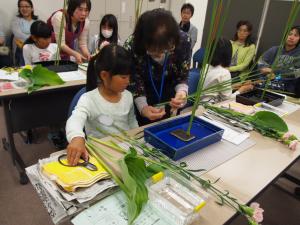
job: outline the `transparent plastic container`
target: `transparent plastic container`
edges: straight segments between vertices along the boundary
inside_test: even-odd
[[[171,225],[188,225],[197,219],[199,219],[200,214],[199,213],[200,209],[205,205],[208,197],[208,193],[204,191],[201,187],[183,179],[182,177],[179,177],[169,172],[165,171],[157,174],[153,176],[151,180],[148,181],[149,199],[149,203],[152,207],[156,208],[161,215],[169,220]]]

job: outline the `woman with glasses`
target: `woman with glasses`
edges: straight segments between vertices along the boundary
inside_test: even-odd
[[[235,77],[239,75],[242,76],[243,71],[244,72],[246,73],[249,68],[249,66],[253,59],[255,54],[255,46],[254,42],[252,38],[252,24],[248,21],[239,21],[236,26],[236,32],[232,41],[231,40],[232,46],[232,56],[231,63],[229,69],[230,72],[232,77]]]
[[[19,66],[20,66],[24,65],[24,61],[22,52],[22,48],[25,41],[29,38],[30,34],[30,28],[32,23],[38,19],[38,18],[35,14],[34,16],[34,11],[33,4],[31,0],[18,0],[18,14],[14,19],[12,23],[12,32],[14,36],[13,45],[13,52],[15,52],[15,64]]]
[[[168,117],[178,109],[183,107],[186,103],[186,98],[188,91],[187,81],[189,68],[191,43],[186,33],[180,31],[177,23],[169,11],[162,9],[154,9],[154,10],[143,13],[138,20],[133,34],[127,40],[123,46],[130,51],[133,58],[133,62],[134,72],[130,89],[133,93],[135,100],[135,104],[138,110],[137,117],[139,124],[142,125]],[[156,107],[156,104],[170,101],[168,106],[162,108]]]
[[[68,0],[68,7],[66,13],[61,10],[54,12],[47,22],[52,29],[52,42],[58,42],[59,38],[60,28],[63,13],[65,14],[65,20],[61,43],[61,59],[66,60],[73,60],[80,64],[85,60],[90,60],[90,53],[88,49],[88,41],[89,25],[89,21],[88,16],[91,9],[91,0]],[[80,53],[77,49],[76,42],[78,42],[78,46]]]

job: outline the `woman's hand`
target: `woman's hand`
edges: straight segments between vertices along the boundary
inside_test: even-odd
[[[249,84],[245,84],[241,86],[238,90],[241,94],[252,90],[254,87],[251,83],[247,83]]]
[[[263,68],[261,68],[260,71],[262,74],[269,74],[273,72],[271,68],[265,67]]]
[[[146,106],[142,108],[141,114],[142,116],[147,118],[152,121],[154,120],[161,119],[166,113],[164,108],[156,108],[152,106]]]
[[[88,160],[88,153],[85,147],[85,139],[82,137],[76,137],[74,138],[73,138],[69,145],[67,147],[67,158],[69,165],[75,166],[78,162],[81,157],[86,160]]]
[[[171,111],[173,111],[177,109],[181,108],[185,106],[187,102],[187,93],[184,91],[178,91],[175,96],[175,97],[171,99],[170,106],[172,107]]]
[[[84,60],[87,60],[87,58],[86,58],[82,55],[80,53],[76,52],[74,56],[77,64],[82,64]]]

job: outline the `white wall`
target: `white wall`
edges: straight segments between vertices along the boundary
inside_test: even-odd
[[[39,18],[43,20],[47,20],[51,13],[58,9],[62,8],[63,4],[63,0],[32,0],[34,7],[35,14],[39,16]],[[10,27],[12,19],[17,15],[17,0],[0,0],[0,7],[1,23],[2,23],[5,30],[5,33],[8,34],[10,33]]]
[[[190,3],[194,6],[194,14],[192,18],[191,19],[191,23],[198,28],[198,36],[196,44],[194,48],[194,52],[199,49],[201,44],[204,26],[205,22],[206,10],[208,2],[208,0],[188,0],[185,2]]]
[[[186,1],[194,5],[195,11],[194,15],[191,21],[198,29],[198,39],[194,50],[199,49],[201,42],[203,30],[206,11],[208,0],[188,0]],[[42,20],[46,21],[53,12],[63,7],[63,0],[32,0],[34,5],[35,13]],[[17,0],[0,0],[0,10],[1,22],[3,25],[6,34],[10,34],[10,28],[11,22],[13,18],[17,13]],[[109,11],[113,10],[105,4],[106,0],[92,0],[91,24],[91,28],[90,32],[93,34],[98,32],[98,27],[99,21],[105,11]],[[177,20],[180,21],[180,9],[184,1],[180,0],[170,0],[170,9]],[[132,2],[134,8],[134,0],[124,0],[124,2]],[[115,1],[108,1],[111,3],[108,5],[114,5],[113,2]],[[122,26],[122,21],[119,21],[119,26]],[[128,28],[126,26],[126,31]],[[144,0],[145,2],[148,0]],[[128,32],[127,31],[126,36]]]

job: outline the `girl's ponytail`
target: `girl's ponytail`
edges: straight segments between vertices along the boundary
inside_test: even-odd
[[[96,74],[96,71],[95,66],[97,62],[97,55],[96,55],[90,59],[88,66],[87,73],[86,90],[86,91],[90,91],[96,88],[97,88],[98,84],[98,74]]]

